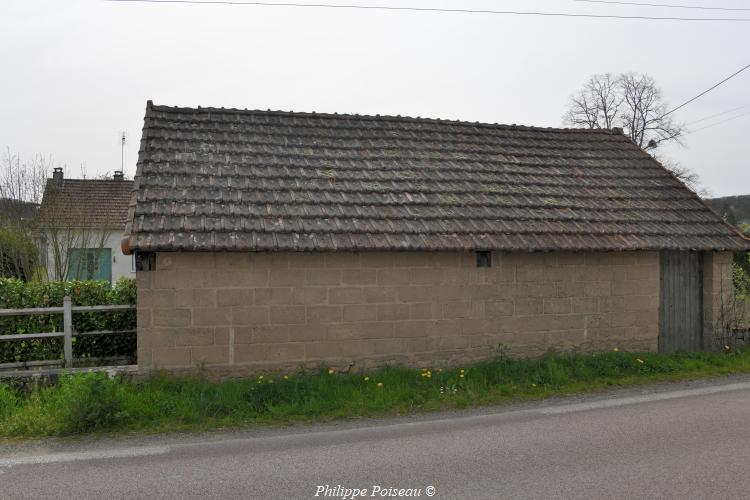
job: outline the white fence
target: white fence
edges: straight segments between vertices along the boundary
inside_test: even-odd
[[[106,330],[79,332],[73,330],[73,313],[119,311],[135,310],[136,306],[130,305],[73,306],[71,297],[65,295],[62,307],[11,309],[0,309],[0,317],[5,316],[33,315],[42,314],[63,314],[63,323],[64,327],[62,332],[49,332],[0,335],[0,341],[13,341],[44,338],[63,338],[64,362],[66,368],[73,368],[73,344],[72,340],[74,336],[108,335],[112,334],[135,333],[135,329],[125,330]],[[54,360],[20,363],[8,363],[2,364],[3,368],[48,364],[56,364]]]

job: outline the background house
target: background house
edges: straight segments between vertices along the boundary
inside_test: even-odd
[[[49,279],[63,280],[68,279],[92,279],[113,282],[122,277],[134,277],[134,258],[123,254],[120,245],[123,235],[133,182],[124,179],[122,172],[116,171],[112,179],[65,179],[61,168],[54,168],[53,179],[48,179],[38,217],[37,243],[42,263],[47,269]]]
[[[664,168],[618,131],[523,127],[422,119],[154,106],[148,103],[124,247],[137,255],[138,303],[138,358],[140,369],[189,367],[199,363],[234,371],[314,365],[369,366],[392,362],[420,365],[459,363],[493,356],[500,345],[520,355],[537,354],[551,348],[593,350],[619,348],[668,351],[711,348],[732,290],[730,268],[732,252],[749,249],[750,244]]]

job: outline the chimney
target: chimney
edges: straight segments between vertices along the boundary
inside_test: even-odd
[[[53,170],[53,174],[52,178],[56,185],[58,186],[62,186],[64,177],[63,171],[63,167],[55,167]]]
[[[114,171],[113,176],[113,180],[120,181],[124,180],[124,175],[123,171]]]

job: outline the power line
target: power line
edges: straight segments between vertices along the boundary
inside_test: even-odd
[[[395,11],[427,12],[508,15],[539,16],[550,17],[583,18],[630,20],[688,21],[699,22],[750,22],[750,18],[698,18],[676,17],[663,17],[628,15],[605,15],[555,12],[519,11],[482,10],[464,9],[438,8],[405,7],[340,4],[306,3],[277,3],[258,1],[201,0],[103,0],[111,2],[119,2],[165,4],[192,4],[215,5],[242,5],[278,7],[314,8],[370,10]]]
[[[707,116],[700,119],[689,122],[685,125],[689,125],[701,122],[720,116],[742,109],[747,108],[750,104],[745,105],[734,108],[718,113]]]
[[[750,63],[739,70],[719,82],[711,87],[685,102],[669,111],[662,116],[666,116],[683,107],[699,98],[714,89],[721,85],[735,76],[739,74],[749,68],[750,68]]]
[[[683,9],[705,10],[724,11],[750,11],[750,8],[739,8],[717,7],[695,6],[672,4],[660,4],[650,3],[632,2],[622,1],[600,0],[573,0],[573,1],[585,3],[613,4],[618,5],[629,5],[647,7],[674,8]]]
[[[750,111],[738,115],[709,125],[688,132],[682,135],[686,135],[713,127],[745,116],[750,115]]]

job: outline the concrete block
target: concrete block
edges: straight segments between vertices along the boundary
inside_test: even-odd
[[[342,269],[358,268],[362,267],[362,261],[359,253],[348,253],[339,252],[335,253],[324,253],[325,268]]]
[[[232,321],[232,313],[231,308],[225,307],[226,308],[210,307],[197,307],[192,309],[194,326],[230,326]]]
[[[306,253],[296,252],[294,253],[290,253],[288,259],[289,269],[295,269],[322,268],[324,267],[324,253]]]
[[[433,302],[425,302],[421,303],[414,303],[410,304],[410,319],[415,320],[420,320],[431,319],[435,318],[435,306]]]
[[[410,308],[409,304],[382,304],[377,306],[377,318],[379,321],[406,320],[410,319]]]
[[[305,269],[305,286],[338,286],[341,282],[341,271],[337,269]]]
[[[543,315],[544,307],[543,299],[518,299],[513,303],[515,304],[514,315],[516,316]]]
[[[484,310],[487,317],[492,319],[511,316],[514,314],[514,302],[510,300],[503,300],[499,301],[495,300],[488,300],[485,304]]]
[[[376,272],[377,285],[408,285],[410,282],[410,277],[409,273],[405,273],[402,269],[392,269],[389,268],[385,269],[377,269]]]
[[[343,269],[341,273],[342,285],[375,285],[377,282],[377,269],[364,268],[362,269]]]
[[[266,344],[238,344],[234,346],[234,356],[235,364],[240,364],[257,362],[268,361],[268,356],[269,346]]]
[[[216,290],[212,289],[179,289],[174,291],[175,297],[175,305],[178,307],[185,307],[190,308],[198,306],[199,307],[216,307]]]
[[[398,287],[382,286],[375,286],[371,287],[363,287],[362,290],[363,298],[365,303],[388,303],[397,302],[397,295]]]
[[[470,317],[471,309],[471,302],[467,301],[462,301],[458,302],[451,302],[443,303],[438,306],[441,312],[440,317],[446,319],[466,318]]]
[[[292,303],[296,305],[321,305],[327,303],[328,295],[328,291],[327,287],[298,287],[292,289]]]
[[[297,324],[293,325],[285,325],[288,330],[288,337],[290,342],[302,342],[319,341],[327,338],[328,325],[304,324]]]
[[[138,296],[138,300],[145,304],[147,304],[149,308],[170,308],[175,307],[175,291],[170,289],[159,290],[142,289],[144,290],[139,290]]]
[[[213,328],[207,327],[191,327],[189,328],[181,328],[173,334],[174,343],[177,347],[192,346],[205,346],[214,344],[214,335]]]
[[[190,350],[192,365],[207,364],[205,365],[226,364],[229,362],[229,351],[228,346],[207,346],[203,347],[192,347]]]
[[[306,306],[271,306],[270,311],[270,320],[272,324],[300,324],[306,322]]]
[[[231,327],[214,327],[214,345],[229,345],[230,343],[231,331],[234,329]]]
[[[342,310],[342,306],[334,305],[325,305],[321,306],[307,306],[307,311],[306,322],[311,324],[324,323],[324,324],[341,322],[343,317]]]
[[[572,312],[572,304],[570,298],[548,298],[543,301],[544,314],[567,314]]]
[[[585,313],[583,314],[593,313],[597,312],[598,302],[598,298],[588,298],[580,297],[571,299],[572,311],[574,313]]]
[[[190,308],[164,308],[162,309],[152,309],[153,315],[152,321],[154,326],[175,327],[181,327],[190,326],[192,317]]]
[[[258,288],[254,289],[254,304],[258,306],[265,305],[274,305],[291,304],[292,300],[292,289],[284,287],[281,288],[276,287],[272,288]]]
[[[242,288],[229,288],[227,289],[220,289],[216,290],[216,302],[219,307],[232,306],[247,306],[253,304],[253,293],[252,289]]]
[[[192,366],[190,348],[177,348],[169,347],[167,348],[155,348],[152,352],[152,359],[153,365],[157,368],[175,368],[188,367]]]
[[[343,321],[348,322],[368,322],[377,320],[378,305],[374,304],[359,304],[355,305],[343,305]]]
[[[243,307],[231,307],[232,326],[237,326],[258,325],[270,323],[270,306],[245,306]]]
[[[304,275],[297,269],[278,269],[272,268],[269,272],[269,286],[274,287],[304,286],[305,282]]]
[[[358,287],[339,287],[335,288],[329,288],[328,304],[356,304],[364,302],[364,298],[362,288]]]

